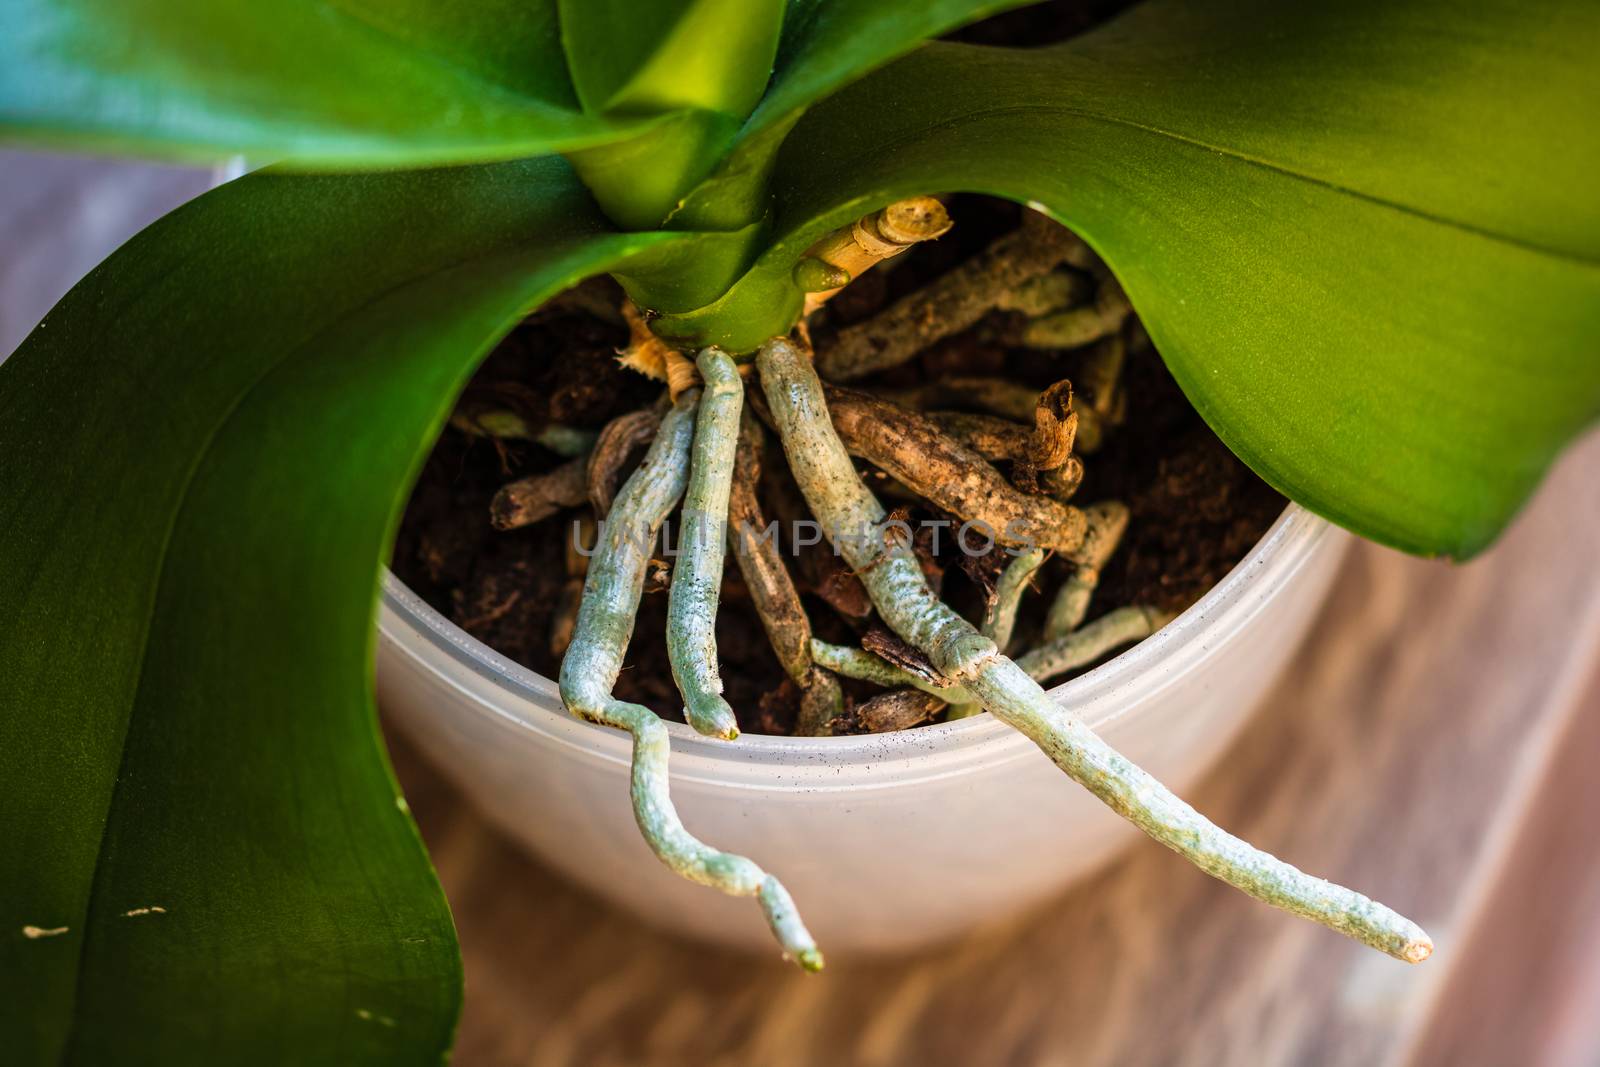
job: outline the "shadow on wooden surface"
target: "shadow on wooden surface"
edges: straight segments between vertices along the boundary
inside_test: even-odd
[[[1350,884],[1416,917],[1437,938],[1436,958],[1414,969],[1248,900],[1145,841],[1104,872],[1027,917],[916,958],[834,966],[822,977],[803,976],[776,960],[735,956],[667,938],[567,885],[497,835],[400,739],[395,759],[455,910],[466,959],[468,995],[456,1064],[491,1064],[1071,1064],[1504,1062],[1476,1058],[1486,1047],[1451,1041],[1472,1032],[1476,1000],[1522,996],[1491,976],[1516,973],[1534,990],[1543,964],[1510,956],[1562,937],[1546,927],[1525,938],[1480,926],[1480,917],[1506,914],[1529,889],[1505,878],[1518,836],[1549,821],[1534,802],[1561,738],[1593,739],[1598,731],[1573,724],[1593,678],[1600,619],[1600,436],[1570,453],[1505,541],[1470,567],[1420,561],[1364,544],[1353,552],[1311,640],[1250,728],[1191,799],[1218,822],[1310,871]],[[1588,902],[1562,892],[1566,868],[1594,875],[1600,813],[1574,808],[1545,849],[1544,909],[1589,919]],[[1494,1048],[1526,1064],[1569,1046],[1501,1024]],[[1499,1016],[1525,1028],[1595,1028],[1596,1019],[1533,1009]]]

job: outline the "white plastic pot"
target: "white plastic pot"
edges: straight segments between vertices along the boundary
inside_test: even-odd
[[[1138,834],[1063,774],[1027,740],[987,715],[893,734],[825,739],[743,735],[734,743],[710,740],[672,723],[672,794],[689,830],[718,847],[748,855],[784,879],[822,948],[831,956],[901,950],[948,938],[1043,900],[1105,861]],[[625,734],[575,721],[564,712],[553,682],[506,659],[451,624],[390,575],[381,604],[377,688],[383,705],[495,823],[572,879],[659,927],[723,944],[772,949],[758,906],[683,881],[659,865],[634,828],[628,793],[629,740]],[[1349,536],[1291,505],[1246,559],[1179,619],[1115,659],[1054,689],[1052,695],[1125,753],[1182,794],[1223,751],[1300,643],[1326,592]]]

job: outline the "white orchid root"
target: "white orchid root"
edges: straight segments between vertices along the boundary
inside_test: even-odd
[[[1002,572],[997,582],[993,599],[987,606],[980,628],[981,633],[992,640],[1003,651],[1010,644],[1023,594],[1030,588],[1033,578],[1048,556],[1044,548],[1034,547],[1022,551],[1015,556]]]
[[[1041,683],[1093,662],[1112,649],[1139,641],[1152,635],[1172,619],[1172,615],[1147,606],[1128,606],[1109,612],[1089,624],[1039,646],[1016,658],[1017,665],[1034,680]]]
[[[1222,831],[1050,700],[1042,688],[971,625],[934,596],[912,552],[900,539],[880,536],[886,512],[861,481],[830,420],[821,384],[807,354],[786,338],[776,338],[762,348],[757,361],[763,389],[796,480],[815,515],[861,577],[881,617],[905,641],[925,653],[941,675],[967,688],[989,711],[1030,738],[1066,772],[1121,815],[1204,870],[1264,902],[1311,919],[1407,962],[1420,962],[1432,952],[1432,941],[1420,927],[1392,910],[1350,890],[1306,874]]]
[[[888,662],[874,653],[865,649],[837,645],[813,638],[810,645],[812,658],[815,663],[845,677],[868,682],[887,688],[911,687],[951,703],[969,703],[974,699],[964,687],[951,683],[933,680]]]
[[[700,734],[731,740],[738,736],[737,718],[722,693],[715,634],[715,621],[724,566],[729,499],[738,443],[744,387],[733,359],[720,349],[711,346],[700,353],[695,363],[704,384],[695,428],[689,481],[683,504],[680,549],[670,588],[666,640],[672,673],[685,702],[685,719]]]
[[[1034,680],[1040,683],[1094,662],[1113,650],[1152,635],[1172,617],[1151,607],[1131,606],[1115,610],[1069,634],[1041,645],[1016,659],[1016,663]],[[894,664],[866,649],[835,645],[813,638],[810,643],[812,661],[839,675],[889,688],[911,687],[951,703],[950,718],[963,718],[983,710],[974,695],[965,687],[943,678],[931,678]]]
[[[1087,527],[1083,542],[1072,556],[1075,567],[1073,574],[1061,585],[1049,609],[1044,627],[1046,642],[1063,638],[1078,628],[1085,618],[1094,592],[1098,585],[1101,572],[1122,540],[1129,522],[1129,511],[1126,505],[1116,501],[1108,501],[1084,507]]]
[[[669,734],[663,722],[649,709],[611,696],[632,631],[651,551],[661,525],[686,488],[698,393],[692,391],[682,394],[661,425],[657,438],[614,502],[588,569],[574,634],[562,664],[559,682],[563,701],[571,713],[585,720],[629,731],[633,740],[631,795],[635,818],[644,838],[663,864],[686,878],[736,896],[756,896],[784,953],[808,971],[820,970],[824,961],[783,886],[751,860],[706,846],[685,829],[668,794]]]

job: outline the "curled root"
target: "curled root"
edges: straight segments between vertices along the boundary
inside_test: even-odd
[[[631,794],[635,819],[647,843],[664,864],[682,876],[736,896],[758,896],[769,924],[787,956],[809,970],[821,969],[822,957],[781,885],[751,860],[709,847],[685,830],[668,793],[669,732],[650,709],[611,696],[632,631],[651,551],[662,523],[686,488],[697,393],[684,393],[663,421],[658,436],[638,470],[627,481],[616,500],[589,565],[574,635],[561,667],[559,682],[563,701],[571,713],[586,720],[628,731],[632,737]]]

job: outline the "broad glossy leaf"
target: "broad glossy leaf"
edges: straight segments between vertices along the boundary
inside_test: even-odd
[[[459,998],[459,967],[449,915],[384,757],[371,706],[374,592],[403,489],[473,364],[521,312],[555,289],[665,238],[611,234],[561,160],[338,179],[257,174],[219,189],[147,229],[76,287],[0,369],[0,893],[0,1010],[8,1063],[437,1063],[450,1040]]]
[[[698,187],[689,191],[670,221],[681,229],[736,230],[763,218],[768,208],[769,183],[779,146],[807,107],[929,39],[998,12],[1025,5],[1031,0],[789,0],[784,17],[773,73],[766,94],[740,131],[726,159]]]
[[[1025,5],[1030,0],[790,0],[784,19],[770,87],[747,126],[746,136],[753,136],[927,40],[997,12]]]
[[[740,119],[749,113],[767,85],[785,6],[781,0],[590,0],[560,0],[561,37],[573,82],[584,107],[591,112],[653,112],[684,108],[712,110]]]
[[[642,5],[634,0],[560,0],[561,39],[576,92],[588,113],[612,115],[674,114],[634,138],[568,153],[568,157],[607,215],[623,229],[657,229],[685,195],[714,170],[767,85],[785,0],[656,0]],[[752,217],[724,229],[736,229],[756,220]],[[681,229],[704,229],[699,220]]]
[[[1327,2],[1287,5],[1265,0],[1217,4],[1172,0],[1142,5],[1104,29],[1063,45],[1028,52],[932,44],[814,108],[786,141],[777,169],[780,240],[722,302],[721,321],[756,323],[758,310],[795,301],[788,268],[821,231],[897,196],[943,189],[985,192],[1038,203],[1077,229],[1112,264],[1185,392],[1228,446],[1291,498],[1364,535],[1414,552],[1472,556],[1508,522],[1562,446],[1600,414],[1600,125],[1600,6],[1584,2]]]
[[[641,125],[582,114],[567,78],[553,0],[476,0],[468,5],[439,0],[0,0],[0,136],[71,147],[208,160],[235,153],[307,167],[365,167],[508,159],[609,141]]]

